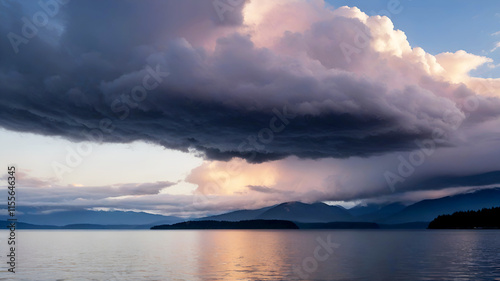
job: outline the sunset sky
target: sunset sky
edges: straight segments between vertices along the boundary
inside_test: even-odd
[[[245,208],[257,208],[288,201],[325,202],[347,206],[369,202],[412,202],[480,188],[491,188],[500,182],[500,1],[431,1],[403,0],[351,1],[293,0],[139,1],[63,0],[20,1],[0,1],[0,164],[4,187],[8,165],[16,165],[18,172],[19,205],[39,208],[43,212],[76,209],[131,210],[179,216],[198,216]]]

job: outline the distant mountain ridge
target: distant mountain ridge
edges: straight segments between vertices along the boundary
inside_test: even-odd
[[[491,188],[435,199],[424,200],[408,206],[396,203],[381,205],[371,204],[364,206],[357,206],[351,209],[319,203],[288,202],[253,210],[238,210],[219,215],[190,219],[194,221],[227,221],[232,222],[254,220],[276,220],[291,221],[295,223],[345,223],[349,222],[376,223],[382,228],[422,228],[438,216],[461,211],[477,210],[485,208],[500,207],[500,188]],[[139,212],[107,211],[94,211],[88,210],[55,212],[48,214],[42,214],[32,207],[21,207],[17,216],[19,228],[45,229],[147,229],[155,225],[169,225],[186,221],[187,219],[171,216],[165,216]],[[0,215],[0,221],[6,221],[9,217]]]
[[[160,224],[175,223],[184,221],[185,219],[179,217],[158,215],[142,212],[120,211],[104,211],[82,210],[67,211],[53,212],[48,214],[36,213],[36,210],[31,208],[19,208],[20,213],[16,217],[18,221],[23,223],[40,225],[63,226],[74,224],[105,225],[133,225]],[[9,216],[0,216],[0,220],[7,220]]]
[[[500,207],[500,188],[494,188],[492,189],[485,189],[472,192],[454,195],[436,199],[430,199],[421,201],[407,207],[397,213],[382,219],[376,221],[380,223],[402,223],[422,221],[429,222],[440,215],[447,214],[451,214],[459,211],[478,210],[483,208]]]
[[[348,210],[354,217],[354,221],[378,221],[387,217],[395,214],[401,211],[407,207],[403,204],[398,202],[397,203],[393,203],[385,205],[369,204],[371,205],[355,207]]]
[[[310,204],[299,202],[289,202],[258,209],[254,210],[239,210],[220,215],[205,217],[196,220],[210,220],[233,221],[261,219],[274,220],[287,220],[302,223],[350,222],[373,222],[384,225],[384,227],[390,227],[391,224],[396,225],[420,226],[424,225],[440,215],[452,213],[459,211],[475,210],[485,208],[500,207],[500,188],[494,188],[492,189],[486,189],[435,199],[424,200],[408,206],[399,203],[395,203],[384,205],[377,205],[373,204],[365,206],[358,206],[347,210],[341,207],[328,205],[324,203],[316,203]]]
[[[198,219],[199,220],[213,220],[230,221],[253,220],[284,220],[302,222],[317,222],[315,223],[338,221],[351,221],[352,217],[349,212],[342,208],[337,206],[331,206],[324,203],[318,203],[308,204],[300,202],[289,202],[254,210],[243,210],[235,211],[220,215],[207,217]]]
[[[278,205],[273,205],[275,206],[271,206],[253,210],[240,210],[229,212],[224,214],[211,216],[200,218],[194,219],[197,220],[212,220],[229,221],[233,221],[250,220],[255,219],[263,213],[268,210]]]

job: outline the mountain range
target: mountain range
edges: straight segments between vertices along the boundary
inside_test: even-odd
[[[317,203],[309,204],[298,202],[289,202],[254,210],[242,210],[220,215],[207,217],[199,219],[200,220],[240,221],[243,220],[256,220],[261,219],[268,220],[272,219],[279,220],[286,220],[300,222],[322,222],[345,221],[352,221],[352,216],[348,211],[341,207],[328,205],[324,203]]]
[[[42,225],[52,227],[59,227],[76,224],[83,225],[112,225],[131,226],[132,229],[143,224],[147,229],[151,225],[179,223],[186,219],[173,216],[166,216],[142,212],[122,211],[105,211],[83,210],[61,211],[47,213],[41,212],[35,208],[29,207],[22,207],[17,210],[16,217],[18,221],[28,224]],[[6,221],[9,217],[5,215],[0,217],[0,220]]]
[[[296,222],[310,223],[333,222],[373,222],[381,224],[409,224],[417,222],[429,222],[440,215],[453,213],[458,211],[477,210],[479,209],[500,206],[500,188],[486,189],[435,199],[424,200],[408,206],[398,203],[385,204],[380,205],[372,204],[364,206],[359,206],[349,209],[345,209],[339,206],[333,206],[322,203],[317,203],[309,204],[298,202],[289,202],[254,210],[240,210],[214,216],[205,217],[197,220],[212,220],[235,221],[244,220],[267,219],[289,220]]]
[[[401,223],[419,221],[423,221],[430,222],[439,215],[450,214],[460,211],[477,210],[484,208],[496,207],[500,206],[500,188],[495,188],[493,189],[486,189],[436,199],[423,200],[407,207],[396,213],[378,220],[378,222],[389,223]]]
[[[348,209],[338,206],[334,206],[319,202],[310,204],[299,202],[288,202],[253,210],[239,210],[217,215],[204,217],[190,220],[199,221],[227,221],[232,222],[250,220],[279,220],[292,221],[296,223],[364,222],[377,223],[382,228],[425,228],[427,224],[439,215],[450,214],[460,211],[477,210],[484,208],[500,207],[500,188],[480,190],[441,198],[424,200],[407,206],[401,203],[381,204],[369,204]],[[86,210],[45,213],[36,212],[35,208],[21,208],[17,220],[23,223],[20,228],[33,228],[56,229],[60,228],[81,229],[148,229],[153,226],[174,224],[186,221],[184,218],[151,214],[143,212],[99,211]],[[0,216],[0,221],[6,221],[8,216]]]

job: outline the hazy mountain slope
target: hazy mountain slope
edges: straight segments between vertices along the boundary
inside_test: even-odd
[[[307,204],[299,202],[290,202],[286,203],[280,204],[268,210],[257,217],[257,219],[270,219],[287,220],[301,222],[323,222],[346,221],[350,221],[353,217],[344,209],[336,206],[332,206],[322,203]]]
[[[252,220],[258,219],[271,220],[286,220],[298,222],[321,222],[344,221],[350,221],[352,217],[344,208],[329,205],[322,203],[309,204],[298,202],[290,202],[253,210],[239,210],[219,215],[201,218],[197,220],[212,220],[229,221]]]
[[[55,212],[47,214],[39,214],[21,213],[16,216],[19,222],[40,225],[50,225],[61,226],[73,224],[87,224],[110,225],[139,225],[163,223],[175,223],[185,220],[177,217],[157,215],[141,212],[106,211],[78,210],[76,211],[69,211]],[[1,216],[0,219],[7,219],[7,216]]]
[[[352,215],[352,216],[357,217],[369,214],[374,213],[378,211],[382,208],[382,205],[376,204],[369,204],[365,205],[359,205],[346,210]]]
[[[378,206],[375,210],[369,213],[365,213],[354,217],[353,220],[357,221],[361,221],[370,222],[377,221],[386,218],[399,212],[403,210],[406,206],[400,203],[390,203],[392,204]],[[351,210],[347,210],[350,212],[351,214]],[[373,206],[371,209],[374,210]]]
[[[266,211],[276,206],[268,206],[270,207],[259,208],[261,209],[249,210],[240,210],[234,211],[219,215],[205,217],[197,219],[198,220],[206,220],[227,221],[232,221],[251,220],[255,219],[260,215]]]
[[[422,221],[430,222],[439,215],[447,214],[451,214],[458,211],[477,210],[484,208],[488,208],[500,206],[500,191],[499,187],[494,189],[487,189],[474,192],[445,197],[437,199],[425,200],[416,203],[405,208],[401,211],[384,219],[379,220],[378,222],[387,223],[400,223]]]

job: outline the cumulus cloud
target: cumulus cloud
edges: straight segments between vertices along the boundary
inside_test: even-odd
[[[443,67],[447,74],[447,76],[452,82],[459,83],[467,79],[470,71],[475,69],[479,66],[483,65],[488,62],[492,62],[493,60],[489,58],[474,55],[466,52],[462,50],[452,53],[448,52],[439,54],[436,57],[436,61]]]
[[[136,2],[91,2],[75,1],[62,8],[61,17],[65,19],[64,31],[55,46],[39,41],[23,45],[20,54],[2,57],[0,77],[2,87],[0,125],[6,129],[62,136],[75,140],[92,139],[113,142],[148,141],[173,149],[199,152],[208,159],[227,161],[235,156],[255,163],[293,156],[312,158],[367,156],[412,149],[413,141],[429,137],[435,127],[448,131],[451,125],[441,114],[446,110],[457,116],[463,115],[460,105],[464,99],[476,95],[473,89],[461,87],[461,78],[465,81],[470,70],[491,60],[462,52],[440,54],[435,57],[418,48],[411,48],[403,32],[395,29],[388,17],[368,16],[356,8],[342,7],[334,11],[319,1],[279,1],[274,4],[252,1],[231,12],[231,17],[221,22],[212,5],[194,8],[195,2],[152,1],[146,5]],[[21,29],[18,13],[13,13],[11,26],[2,26],[3,31]],[[11,46],[4,41],[1,53],[12,53]],[[111,125],[112,130],[102,130],[102,120]],[[117,10],[121,12],[111,14],[106,11]],[[499,111],[489,113],[497,117]]]

